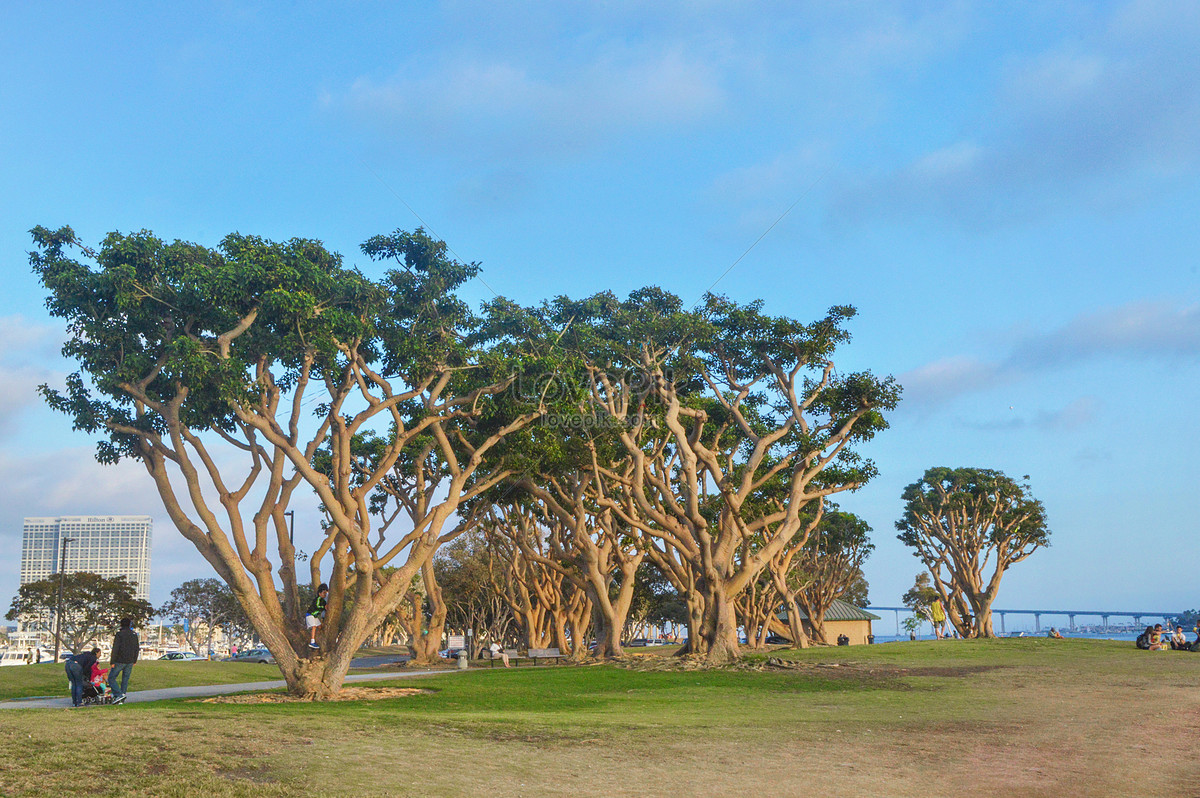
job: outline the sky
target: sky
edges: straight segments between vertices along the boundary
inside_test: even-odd
[[[1170,612],[1200,606],[1191,575],[1200,571],[1195,505],[1200,387],[1200,123],[1200,5],[1188,0],[977,2],[505,2],[0,4],[0,9],[0,450],[0,603],[16,594],[24,516],[147,513],[155,518],[151,597],[156,606],[182,581],[214,574],[172,525],[141,465],[99,466],[92,441],[42,405],[36,385],[60,385],[73,367],[57,353],[65,336],[28,264],[31,227],[69,225],[91,245],[111,231],[140,231],[215,246],[229,232],[318,239],[370,273],[358,245],[374,234],[424,226],[484,272],[464,293],[475,304],[499,294],[522,302],[659,285],[693,303],[708,289],[807,321],[843,303],[859,309],[837,368],[895,375],[905,390],[889,429],[864,448],[881,475],[839,503],[870,523],[876,548],[866,568],[873,605],[896,605],[922,566],[894,536],[904,488],[931,466],[995,468],[1028,481],[1046,507],[1053,543],[1007,572],[997,607]],[[296,507],[297,542],[316,541],[315,501]]]

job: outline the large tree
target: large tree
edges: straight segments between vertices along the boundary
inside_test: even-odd
[[[739,657],[735,604],[740,593],[766,569],[772,559],[806,531],[806,511],[828,496],[859,487],[875,475],[874,465],[856,453],[855,446],[887,427],[882,413],[896,405],[900,390],[891,378],[879,379],[867,372],[837,374],[832,359],[837,348],[850,339],[844,323],[855,314],[851,307],[833,307],[826,317],[810,324],[762,313],[762,302],[743,305],[709,294],[696,310],[685,309],[679,298],[658,289],[643,289],[622,302],[607,294],[576,303],[559,300],[549,313],[568,341],[586,334],[604,345],[589,342],[592,404],[624,448],[632,468],[605,475],[621,489],[598,496],[598,502],[648,539],[648,557],[689,600],[688,652],[719,664]]]
[[[135,586],[122,576],[108,578],[89,572],[75,572],[62,575],[62,613],[59,625],[61,642],[69,651],[78,652],[87,646],[99,643],[101,638],[115,633],[122,617],[131,617],[135,626],[142,626],[153,616],[154,610],[150,603],[135,596]],[[60,577],[56,576],[21,586],[6,615],[10,621],[23,617],[51,618],[57,610],[60,584]]]
[[[1032,496],[1029,484],[1017,482],[1001,472],[991,469],[934,467],[927,470],[922,478],[904,489],[905,512],[896,525],[899,539],[911,548],[929,571],[933,587],[960,634],[966,637],[994,637],[991,609],[1005,571],[1049,543],[1049,533],[1043,504]]]
[[[481,322],[454,293],[479,270],[447,257],[445,245],[420,231],[372,237],[362,248],[370,258],[392,265],[373,281],[313,239],[278,242],[232,233],[215,250],[188,242],[166,242],[147,232],[108,235],[97,252],[81,245],[71,229],[35,228],[31,262],[49,293],[48,308],[67,323],[69,337],[63,353],[80,364],[63,391],[42,387],[50,405],[72,417],[75,428],[100,437],[98,458],[107,464],[128,457],[144,464],[173,523],[226,581],[277,661],[292,693],[321,699],[339,691],[354,652],[399,602],[436,551],[460,501],[508,434],[531,422],[537,411],[513,411],[500,396],[520,370],[526,341],[497,331],[481,337]],[[387,537],[373,529],[369,496],[410,447],[425,447],[431,438],[450,475],[418,525]],[[307,563],[310,587],[327,581],[330,594],[318,652],[308,649],[294,550],[284,515],[300,488],[315,491],[328,517],[323,539]],[[364,468],[353,441],[371,430],[385,439],[383,450]]]

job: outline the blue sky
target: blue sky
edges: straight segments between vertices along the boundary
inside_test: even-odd
[[[1006,575],[998,606],[1159,610],[1200,606],[1190,576],[1200,571],[1196,516],[1200,327],[1197,215],[1200,210],[1200,6],[1191,2],[930,2],[630,2],[588,3],[214,3],[195,8],[160,4],[5,4],[0,10],[0,202],[0,496],[0,599],[16,590],[23,516],[146,512],[156,517],[152,599],[209,569],[169,523],[139,466],[102,468],[91,461],[91,444],[38,404],[34,386],[60,380],[70,367],[56,355],[62,336],[28,267],[29,227],[69,225],[93,244],[110,230],[138,230],[214,245],[228,232],[316,238],[365,267],[357,245],[373,234],[424,224],[485,272],[467,291],[475,302],[499,293],[523,301],[658,284],[692,301],[711,287],[744,301],[764,297],[769,311],[811,320],[836,303],[860,309],[839,367],[895,374],[907,389],[891,428],[868,447],[882,476],[841,503],[871,523],[877,548],[868,568],[873,603],[894,605],[921,567],[894,538],[901,490],[931,465],[980,466],[1025,475],[1047,507],[1054,543]],[[299,508],[297,539],[316,525],[312,508]]]

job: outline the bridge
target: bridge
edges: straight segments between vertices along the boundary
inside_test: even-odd
[[[1005,634],[1005,615],[1033,615],[1035,624],[1035,632],[1041,632],[1041,616],[1064,616],[1068,618],[1068,631],[1074,631],[1076,616],[1099,617],[1105,627],[1109,627],[1109,619],[1113,617],[1120,618],[1131,618],[1135,627],[1139,627],[1143,618],[1159,618],[1164,620],[1168,617],[1181,615],[1182,611],[1165,612],[1151,611],[1121,611],[1109,610],[1105,611],[1034,609],[1006,609],[992,608],[992,614],[999,617],[999,634]],[[901,613],[912,614],[913,610],[908,607],[870,606],[865,609],[874,612],[891,611],[895,613],[896,635],[900,636],[899,618]]]

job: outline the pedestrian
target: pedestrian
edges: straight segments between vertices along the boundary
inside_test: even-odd
[[[90,680],[93,668],[99,661],[100,648],[96,647],[86,652],[68,656],[65,667],[68,678],[70,680],[73,706],[77,707],[82,704],[84,681]]]
[[[126,700],[128,682],[134,665],[137,661],[140,651],[139,638],[132,628],[132,618],[125,617],[120,620],[120,628],[114,639],[110,660],[111,666],[108,678],[108,683],[113,695],[113,704],[120,704]]]
[[[941,640],[944,636],[944,631],[946,620],[946,615],[940,599],[934,599],[930,608],[930,614],[936,638]]]
[[[327,584],[321,583],[316,595],[310,605],[306,617],[306,625],[310,632],[310,639],[309,648],[314,649],[320,649],[315,639],[317,630],[322,624],[327,602],[328,588]]]

